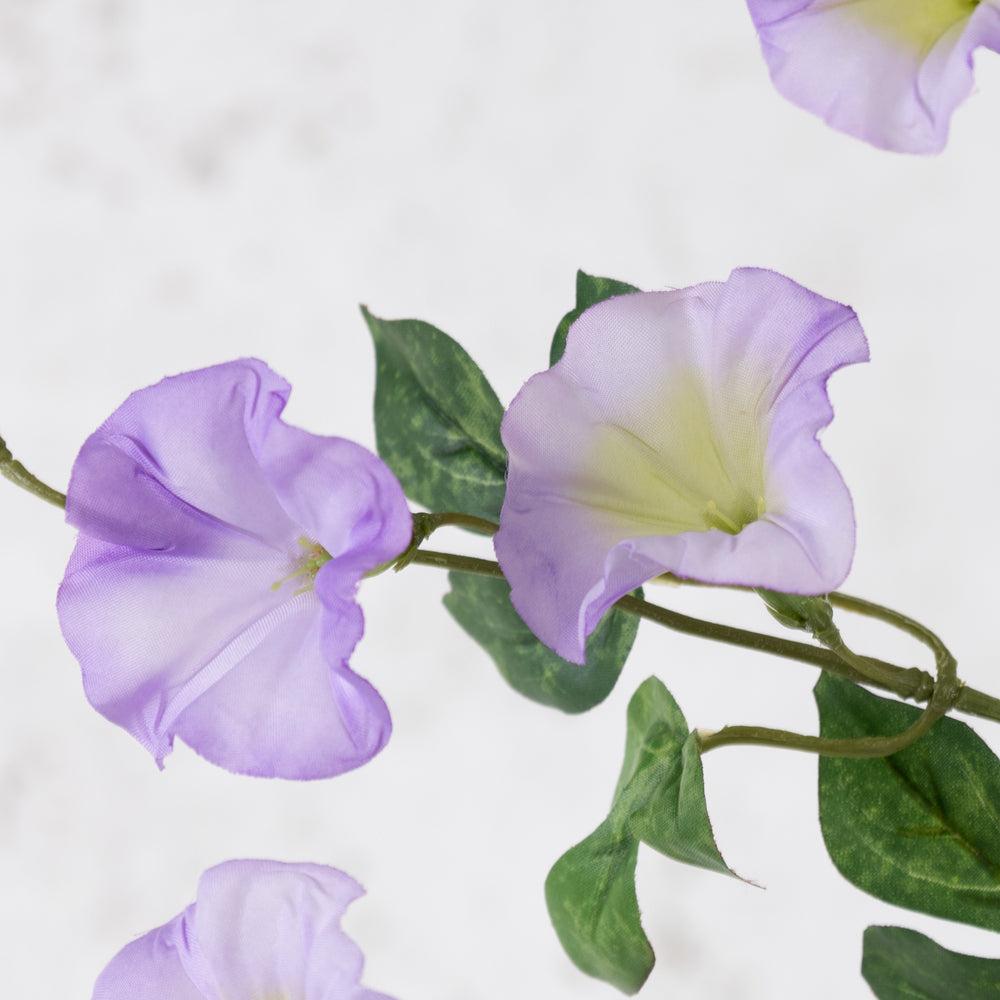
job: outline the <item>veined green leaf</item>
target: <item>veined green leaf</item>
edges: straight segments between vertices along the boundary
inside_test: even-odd
[[[408,496],[433,511],[458,511],[496,520],[505,490],[506,452],[499,436],[503,407],[481,370],[459,344],[437,328],[417,320],[382,320],[363,309],[363,314],[373,338],[376,354],[375,427],[378,452],[397,476]]]
[[[681,710],[665,686],[656,677],[650,677],[635,693],[629,704],[625,757],[609,819],[616,826],[627,829],[634,837],[675,860],[732,875],[715,842],[706,804],[701,761],[696,735],[690,733]]]
[[[613,985],[626,994],[633,994],[639,990],[653,968],[655,956],[642,928],[635,888],[635,871],[639,844],[631,837],[605,823],[583,841],[565,853],[550,870],[545,886],[547,903],[552,923],[566,952],[581,970]]]
[[[708,816],[698,744],[674,699],[660,681],[652,676],[637,689],[629,705],[625,755],[609,817],[590,836],[563,855],[550,872],[546,885],[546,897],[552,922],[567,953],[580,968],[630,993],[640,988],[655,961],[642,931],[634,890],[635,853],[641,841],[676,860],[732,875],[718,849]],[[612,933],[621,934],[621,943],[614,943]]]
[[[946,716],[917,742],[890,757],[864,760],[823,757],[819,765],[820,820],[827,849],[838,870],[856,886],[885,901],[944,918],[1000,931],[1000,762],[985,743],[965,724]],[[874,695],[847,680],[824,674],[815,689],[823,737],[840,738],[891,735],[905,730],[920,714],[916,708]]]
[[[871,926],[864,933],[862,973],[878,1000],[989,1000],[1000,997],[1000,960],[975,957],[949,951],[924,935],[906,928]]]
[[[510,588],[504,580],[452,572],[449,576],[451,589],[444,599],[445,606],[462,628],[486,650],[507,682],[520,693],[533,700],[572,713],[585,712],[605,699],[614,686],[630,651],[639,625],[639,618],[615,608],[606,614],[587,642],[585,666],[569,663],[541,643],[522,620],[510,601]]]

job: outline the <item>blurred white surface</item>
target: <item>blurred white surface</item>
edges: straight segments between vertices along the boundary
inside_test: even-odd
[[[956,114],[950,149],[936,160],[882,154],[827,129],[773,92],[741,0],[712,7],[666,2],[320,3],[0,0],[0,430],[30,468],[62,487],[80,442],[131,390],[174,372],[245,354],[261,355],[296,385],[288,417],[311,429],[371,441],[372,352],[356,303],[388,316],[424,317],[461,339],[506,399],[545,361],[553,327],[572,301],[576,267],[657,288],[722,277],[736,264],[771,266],[857,308],[871,338],[873,363],[833,380],[838,416],[824,440],[854,490],[860,543],[849,588],[922,616],[951,642],[968,682],[1000,692],[995,570],[1000,561],[996,427],[999,58],[979,58],[980,93]],[[257,856],[327,862],[350,871],[370,889],[348,922],[368,956],[367,982],[403,1000],[585,999],[616,995],[570,966],[548,925],[541,888],[550,862],[603,818],[620,761],[627,699],[654,671],[669,685],[694,726],[741,722],[813,727],[812,671],[644,627],[617,691],[586,718],[567,718],[517,697],[439,605],[444,574],[417,567],[364,586],[368,631],[354,665],[381,688],[395,716],[394,739],[373,765],[334,781],[299,785],[231,777],[179,746],[161,775],[139,745],[89,709],[55,621],[54,592],[73,539],[54,510],[0,482],[0,921],[6,994],[27,999],[87,997],[98,970],[131,937],[169,918],[191,899],[200,870],[228,857]],[[733,867],[769,887],[764,892],[643,852],[639,894],[659,962],[643,995],[701,1000],[842,1000],[869,995],[858,973],[862,929],[872,921],[918,927],[949,947],[997,955],[996,936],[904,912],[865,896],[841,880],[826,857],[817,826],[814,759],[772,751],[727,749],[707,759],[707,787],[719,840]],[[657,594],[673,606],[766,628],[763,610],[748,597],[669,590]],[[851,622],[846,633],[870,650],[918,657],[913,647]],[[977,727],[1000,748],[1000,728]]]

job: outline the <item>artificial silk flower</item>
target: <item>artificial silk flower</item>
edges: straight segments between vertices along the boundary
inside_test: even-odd
[[[833,417],[826,387],[828,377],[843,365],[868,360],[867,343],[854,312],[768,270],[738,269],[728,279],[674,291],[627,294],[588,308],[571,326],[563,359],[525,384],[503,417],[502,437],[509,453],[508,481],[495,546],[518,612],[539,638],[567,660],[583,663],[586,639],[611,605],[640,584],[665,572],[705,582],[763,587],[790,593],[819,594],[835,588],[848,573],[854,550],[854,511],[846,486],[815,436]]]
[[[361,765],[383,748],[391,729],[387,708],[375,689],[349,669],[348,659],[363,632],[363,616],[354,598],[361,577],[398,555],[409,542],[412,521],[400,485],[382,461],[352,441],[315,435],[285,423],[280,416],[290,394],[290,385],[258,360],[241,360],[172,377],[132,394],[85,443],[75,463],[67,496],[67,520],[81,531],[57,598],[63,636],[82,666],[85,694],[96,709],[132,734],[161,764],[177,736],[207,759],[234,772],[299,779],[327,777]]]
[[[272,861],[229,861],[208,870],[200,877],[196,901],[171,921],[128,944],[111,961],[96,981],[92,1000],[391,1000],[360,985],[364,961],[360,950],[340,928],[340,921],[349,904],[364,893],[351,877],[335,869],[317,864],[289,864]]]
[[[982,46],[1000,52],[1000,0],[751,0],[747,1],[773,82],[784,97],[824,119],[830,125],[885,149],[915,153],[939,152],[946,144],[951,114],[973,89],[973,52]]]

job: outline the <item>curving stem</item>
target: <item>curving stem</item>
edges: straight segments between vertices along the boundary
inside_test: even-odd
[[[16,485],[51,504],[64,509],[66,505],[66,496],[43,482],[27,470],[19,461],[15,460],[4,440],[0,436],[0,474]]]
[[[880,680],[871,679],[869,670],[861,671],[833,651],[807,643],[708,621],[674,611],[630,595],[618,600],[617,607],[675,631],[758,651],[814,666],[856,682],[869,684],[902,697],[930,703],[927,709],[937,711],[933,704],[934,693],[939,687],[930,674],[918,668],[905,668],[871,657],[858,657],[865,666],[878,668]],[[504,579],[504,574],[497,562],[481,558],[416,548],[404,555],[407,563]],[[982,692],[963,686],[955,680],[957,691],[951,689],[952,681],[946,681],[946,688],[940,698],[954,699],[953,706],[965,713],[1000,722],[1000,700]],[[861,605],[874,617],[896,613],[845,595],[830,595],[830,600],[846,609],[859,610]],[[921,630],[925,634],[933,633],[907,618],[907,630]],[[953,678],[953,658],[944,667],[944,676]],[[800,737],[808,743],[820,737]],[[951,656],[941,642],[937,640],[947,657]],[[730,731],[754,727],[730,727]],[[929,727],[933,719],[924,723]]]

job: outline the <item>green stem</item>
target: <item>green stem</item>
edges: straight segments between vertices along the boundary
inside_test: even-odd
[[[982,708],[992,703],[994,710],[1000,709],[1000,701],[982,693],[967,689],[957,676],[957,660],[936,633],[916,620],[900,612],[864,599],[836,592],[829,595],[830,603],[836,607],[879,620],[911,635],[927,647],[935,658],[937,678],[934,691],[940,696],[950,699],[953,705],[968,710],[967,705],[971,702]],[[856,656],[847,649],[848,658]]]
[[[955,666],[954,658],[941,639],[930,629],[905,614],[867,600],[838,592],[833,592],[828,597],[831,604],[849,611],[885,622],[909,634],[929,648],[939,663],[950,661],[951,667],[947,669],[951,672]]]
[[[869,662],[849,648],[838,635],[835,641],[824,643],[830,651],[864,678],[865,682],[884,687],[891,687],[893,680],[893,668],[887,669]],[[933,680],[927,675],[929,685],[933,687]]]
[[[934,687],[934,679],[930,674],[919,668],[902,668],[871,657],[860,657],[852,653],[847,658],[855,663],[853,675],[850,671],[841,674],[853,680],[861,681],[894,693],[900,697],[925,702],[929,699]],[[838,592],[833,592],[826,596],[834,606],[886,622],[910,634],[930,647],[936,659],[943,654],[950,656],[940,639],[930,629],[906,615],[870,601]],[[1000,699],[963,685],[959,693],[955,706],[960,712],[1000,722]],[[715,586],[663,573],[651,582],[700,587]],[[820,666],[830,672],[838,671],[814,658],[792,656]],[[727,588],[746,591],[752,588],[732,586]],[[858,669],[857,660],[863,661],[864,670]]]
[[[476,516],[457,512],[447,512],[431,513],[419,512],[412,515],[413,526],[411,539],[407,548],[395,559],[391,560],[369,572],[367,576],[376,576],[391,567],[398,573],[414,560],[422,544],[440,527],[449,526],[461,527],[481,534],[492,535],[498,530],[499,526],[493,522]]]
[[[410,562],[444,569],[504,579],[504,575],[498,563],[490,560],[430,550],[419,549],[414,553]]]
[[[937,720],[948,713],[960,700],[964,686],[958,679],[956,660],[940,638],[929,628],[901,613],[869,601],[843,594],[832,594],[829,599],[833,605],[881,620],[912,635],[928,647],[935,656],[936,678],[928,705],[918,719],[905,732],[889,737],[871,737],[848,739],[827,739],[756,727],[727,727],[720,731],[699,736],[699,744],[703,753],[718,746],[742,743],[777,746],[814,752],[827,756],[860,758],[889,756],[904,749],[925,734]],[[865,672],[870,667],[844,643],[837,628],[832,627],[827,637],[816,636],[848,665]]]
[[[422,518],[426,526],[424,537],[429,537],[431,533],[439,527],[450,526],[461,527],[474,532],[486,535],[494,535],[499,529],[499,525],[489,520],[472,515],[455,512],[442,512],[440,513],[418,514],[414,518]]]
[[[805,662],[855,681],[863,680],[864,676],[843,663],[830,651],[806,643],[703,620],[677,612],[630,595],[620,599],[617,604],[621,609],[678,632],[746,648],[793,660]],[[419,549],[412,555],[412,563],[504,579],[504,575],[498,563],[491,560],[423,549]],[[893,687],[886,688],[907,697],[913,697],[924,687],[923,678],[913,678],[910,671],[876,660],[867,661],[895,670]],[[929,689],[933,689],[933,679],[917,670],[927,680]]]
[[[675,631],[810,664],[857,682],[866,681],[866,675],[844,663],[831,651],[803,642],[704,620],[677,612],[630,595],[619,599],[618,607]],[[864,658],[865,664],[876,664],[885,670],[885,676],[893,681],[880,685],[904,697],[915,697],[923,688],[923,680],[913,677],[908,670],[871,658]],[[929,694],[933,687],[933,679],[925,674]]]
[[[968,714],[992,720],[1000,720],[1000,699],[964,685],[959,693],[955,706],[958,710]]]
[[[28,471],[20,462],[14,459],[12,453],[1,436],[0,439],[0,474],[16,485],[51,504],[61,508],[65,508],[66,502],[66,495],[50,487]]]
[[[701,754],[721,746],[732,745],[758,745],[798,750],[833,757],[858,758],[875,758],[888,756],[903,750],[925,734],[939,718],[946,714],[947,708],[932,701],[913,724],[900,734],[888,737],[867,737],[844,739],[834,739],[798,734],[783,730],[751,726],[728,726],[714,733],[697,733]]]
[[[930,701],[918,720],[903,733],[890,737],[831,739],[765,727],[747,726],[728,726],[715,733],[698,735],[702,754],[719,746],[740,744],[769,746],[815,753],[826,756],[864,758],[881,757],[896,753],[924,735],[931,726],[955,704],[959,691],[954,675],[954,660],[948,655],[938,658],[938,681],[932,684]],[[849,650],[834,629],[835,637],[827,641],[829,650],[794,642],[812,654],[823,652],[838,666],[819,664],[830,672],[844,675],[841,662],[857,674],[850,679],[888,685],[899,668],[861,657]],[[699,624],[699,634],[785,656],[790,652],[785,647],[786,640],[696,620]],[[654,605],[643,608],[648,602],[629,597],[618,603],[627,609],[634,602],[636,613],[671,626],[676,614]]]
[[[872,657],[861,657],[867,667],[876,666],[884,673],[884,681],[873,681],[829,650],[802,642],[695,618],[631,596],[625,596],[617,602],[618,607],[678,632],[746,648],[815,666],[858,683],[869,683],[902,697],[924,702],[932,698],[935,687],[934,679],[925,671],[915,668],[903,668]],[[502,570],[495,561],[418,548],[410,560],[416,564],[504,579]],[[965,713],[1000,722],[1000,700],[970,688],[962,687],[954,706]]]
[[[938,658],[938,675],[930,701],[916,721],[901,733],[887,737],[867,737],[843,739],[833,739],[803,735],[782,730],[749,726],[728,726],[714,733],[697,734],[702,754],[719,746],[740,744],[772,746],[811,752],[830,757],[873,758],[889,756],[904,749],[926,734],[936,721],[948,713],[956,704],[961,687],[957,680],[955,660],[938,639],[941,654]]]

